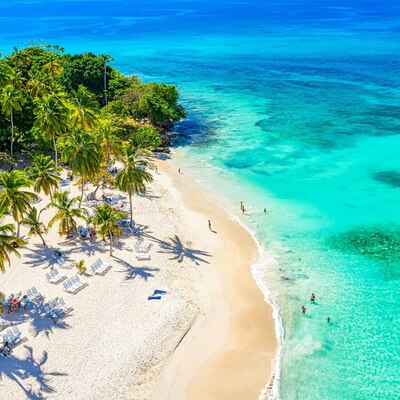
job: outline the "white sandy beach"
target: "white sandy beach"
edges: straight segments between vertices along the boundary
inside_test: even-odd
[[[137,225],[143,226],[145,239],[153,242],[150,261],[137,261],[132,253],[123,247],[136,242],[136,236],[124,236],[110,258],[108,248],[101,250],[99,238],[91,244],[76,237],[68,240],[59,237],[56,225],[45,238],[48,246],[43,248],[39,237],[29,238],[27,247],[21,250],[21,259],[12,258],[12,265],[0,278],[0,290],[6,294],[24,292],[34,285],[45,297],[45,301],[61,296],[74,311],[56,323],[44,315],[41,304],[24,313],[4,315],[16,323],[28,340],[16,348],[10,358],[0,361],[0,399],[135,399],[256,399],[261,390],[268,382],[272,373],[276,344],[272,315],[250,273],[250,266],[257,256],[256,247],[251,237],[242,227],[230,220],[225,212],[210,204],[188,177],[177,175],[167,162],[158,162],[159,171],[145,196],[134,198],[134,218]],[[69,261],[86,260],[87,267],[99,257],[113,266],[105,276],[87,275],[88,286],[74,295],[65,292],[61,284],[49,284],[44,276],[51,268],[51,253],[57,247]],[[167,295],[162,300],[148,301],[147,297],[156,289],[167,290]],[[50,209],[41,214],[46,223],[55,212]],[[70,277],[77,271],[56,267]],[[212,220],[216,233],[209,232],[207,218]],[[43,201],[35,206],[41,210],[49,201],[41,195]],[[78,194],[79,189],[71,185],[71,192]],[[22,226],[21,236],[27,232]]]

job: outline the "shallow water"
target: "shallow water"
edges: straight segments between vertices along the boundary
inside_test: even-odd
[[[28,39],[41,39],[63,45],[69,51],[109,52],[116,60],[115,65],[127,73],[135,72],[147,80],[155,79],[178,83],[190,118],[176,128],[182,135],[175,157],[181,168],[225,194],[227,207],[237,215],[241,200],[249,210],[242,219],[256,234],[265,251],[265,260],[275,258],[277,262],[258,266],[257,275],[266,281],[280,310],[285,331],[281,368],[280,395],[281,399],[400,399],[400,310],[398,303],[400,284],[399,236],[400,228],[400,158],[400,96],[399,83],[400,40],[400,7],[396,2],[348,1],[199,1],[61,1],[51,5],[50,1],[0,1],[0,51],[8,52],[14,44],[24,45]],[[309,302],[310,292],[316,293],[316,305]],[[306,317],[301,315],[299,307],[304,304],[307,309]]]

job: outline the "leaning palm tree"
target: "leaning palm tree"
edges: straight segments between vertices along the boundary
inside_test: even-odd
[[[107,202],[97,207],[97,208],[94,216],[92,220],[98,231],[103,240],[109,239],[110,247],[110,257],[112,254],[113,246],[113,242],[114,238],[121,237],[123,233],[121,228],[118,225],[119,220],[123,217],[124,213],[118,212],[111,206]]]
[[[93,135],[86,133],[80,129],[70,133],[63,138],[62,145],[63,146],[62,157],[63,161],[68,163],[74,174],[79,174],[81,178],[81,196],[80,205],[83,198],[85,182],[100,171],[101,153],[100,145]]]
[[[54,148],[55,160],[56,168],[58,165],[57,146],[56,137],[66,131],[69,123],[69,111],[62,100],[60,96],[54,95],[49,95],[37,101],[37,106],[35,110],[36,120],[36,124],[46,135],[52,139]]]
[[[134,150],[133,147],[128,147],[125,152],[125,156],[122,160],[124,164],[124,168],[120,171],[116,177],[116,183],[119,189],[128,193],[130,204],[130,216],[131,226],[133,226],[133,213],[132,198],[135,193],[144,193],[146,190],[146,183],[152,182],[153,178],[152,175],[145,170],[151,165],[144,157],[147,152],[140,150]]]
[[[2,108],[3,113],[10,117],[11,123],[11,141],[10,152],[13,156],[14,134],[14,112],[22,110],[22,106],[26,101],[22,95],[21,91],[12,85],[8,83],[2,90],[0,94],[1,110]]]
[[[32,183],[31,181],[25,172],[17,170],[13,170],[13,171],[0,174],[0,186],[4,187],[0,192],[0,209],[8,209],[14,220],[17,224],[17,237],[19,237],[19,229],[25,213],[31,209],[30,201],[37,200],[37,195],[29,190],[22,190],[30,187]]]
[[[81,128],[85,130],[93,128],[98,124],[99,106],[98,102],[93,95],[87,88],[82,85],[80,85],[77,90],[73,93],[71,101],[71,114],[72,124],[74,128]]]
[[[15,226],[10,223],[6,224],[0,224],[0,271],[5,272],[5,263],[10,264],[10,259],[9,254],[14,254],[18,257],[20,257],[20,253],[18,251],[14,246],[16,243],[18,246],[22,246],[26,243],[22,239],[18,238],[13,235],[15,231]],[[0,209],[0,221],[2,221],[7,213],[4,207]]]
[[[53,196],[53,200],[46,208],[46,209],[51,207],[56,209],[57,211],[53,218],[49,221],[48,227],[51,228],[57,221],[59,224],[59,234],[68,236],[77,231],[77,225],[76,218],[85,219],[87,215],[86,210],[82,209],[78,206],[79,201],[79,197],[75,197],[71,199],[68,198],[68,194],[65,192],[56,192]]]
[[[42,190],[48,197],[49,195],[52,202],[52,195],[53,191],[57,189],[58,185],[61,180],[59,174],[62,170],[61,166],[56,168],[54,160],[52,160],[50,156],[39,155],[34,158],[34,163],[32,167],[25,168],[31,179],[34,183],[34,189],[37,194]]]
[[[29,228],[28,236],[39,236],[41,239],[44,246],[46,246],[45,239],[44,241],[43,234],[47,233],[48,229],[40,219],[41,210],[39,213],[35,206],[26,214],[24,221],[23,219],[22,224],[23,225]]]

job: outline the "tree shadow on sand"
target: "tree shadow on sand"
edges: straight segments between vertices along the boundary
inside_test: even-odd
[[[125,274],[125,280],[132,280],[136,278],[136,277],[140,277],[146,281],[150,278],[154,277],[154,272],[158,272],[160,268],[144,267],[137,267],[133,266],[127,262],[117,257],[113,258],[117,259],[123,268],[123,270],[119,271],[117,271]]]
[[[30,334],[35,337],[42,333],[48,337],[57,330],[64,329],[69,329],[72,327],[64,321],[71,313],[64,314],[55,320],[49,317],[45,314],[43,304],[39,303],[40,304],[34,304],[34,306],[28,310],[24,310],[23,312],[8,314],[6,319],[12,323],[12,325],[19,325],[25,322],[29,321],[30,325]]]
[[[169,260],[176,260],[181,264],[185,258],[192,260],[196,265],[200,265],[200,262],[208,264],[210,263],[204,257],[211,257],[211,254],[206,251],[201,250],[193,249],[184,245],[179,237],[176,234],[174,237],[169,239],[169,241],[165,241],[154,238],[152,238],[155,242],[159,244],[160,248],[162,249],[159,253],[171,254],[173,256]]]
[[[19,386],[27,398],[31,400],[41,400],[46,398],[48,394],[54,393],[55,389],[49,383],[51,377],[58,376],[66,376],[66,373],[56,372],[43,372],[42,368],[49,358],[47,352],[43,352],[41,357],[36,359],[33,354],[33,348],[24,345],[25,351],[22,358],[17,358],[12,355],[1,361],[0,380],[3,381],[8,378]],[[32,377],[38,385],[38,389],[35,390],[32,385],[24,386],[23,381]]]

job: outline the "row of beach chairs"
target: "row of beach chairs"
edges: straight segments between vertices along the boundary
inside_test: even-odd
[[[57,298],[44,305],[44,309],[47,316],[56,319],[72,310],[72,307],[68,307],[63,298],[61,297],[62,298]]]
[[[97,259],[91,266],[90,269],[93,274],[104,275],[111,267],[111,265],[109,264],[104,263],[101,259]]]
[[[55,284],[57,284],[62,281],[66,278],[66,275],[62,273],[61,274],[57,268],[54,268],[53,270],[46,274],[46,278],[48,282]]]
[[[65,281],[64,280],[63,286],[65,291],[72,294],[75,294],[82,289],[88,285],[87,281],[82,277],[78,275],[75,275],[70,278]]]
[[[26,293],[31,302],[39,301],[44,299],[44,297],[40,292],[39,293],[35,287],[31,287]]]

